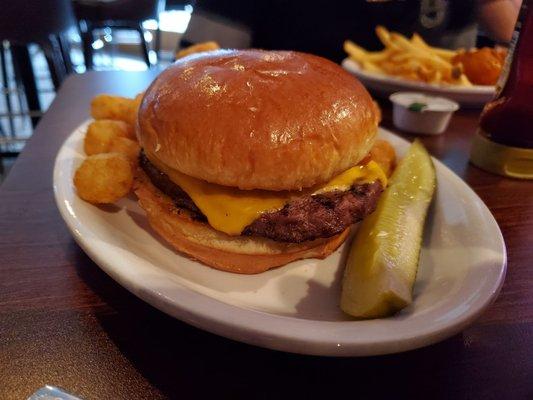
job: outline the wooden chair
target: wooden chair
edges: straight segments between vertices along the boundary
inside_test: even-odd
[[[28,45],[37,44],[43,50],[50,72],[53,84],[56,90],[68,74],[73,70],[70,58],[70,49],[67,34],[68,30],[75,27],[75,20],[73,16],[70,0],[27,0],[3,2],[0,14],[0,45],[3,88],[8,110],[8,117],[12,112],[12,107],[7,75],[6,52],[11,51],[17,83],[22,83],[33,125],[37,123],[41,111]]]
[[[73,4],[74,12],[77,18],[83,45],[86,68],[93,69],[93,51],[92,44],[94,40],[94,30],[104,28],[134,30],[138,32],[140,37],[144,59],[148,67],[151,67],[148,45],[144,36],[144,29],[141,22],[151,19],[155,19],[159,22],[159,13],[164,10],[165,4],[165,0],[121,0],[107,1],[73,0]],[[160,32],[159,27],[156,32],[155,45],[157,53],[160,40]]]

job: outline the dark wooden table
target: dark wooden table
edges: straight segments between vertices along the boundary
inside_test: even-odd
[[[0,190],[0,399],[23,399],[43,384],[59,385],[87,399],[229,398],[332,397],[337,393],[354,398],[375,398],[532,399],[533,393],[533,183],[506,179],[485,173],[467,164],[467,156],[478,115],[476,111],[459,111],[444,135],[423,140],[431,152],[470,184],[495,215],[506,241],[509,259],[507,277],[500,296],[476,323],[462,333],[438,344],[402,354],[367,358],[336,359],[286,354],[245,345],[198,330],[171,318],[139,300],[109,278],[77,246],[60,217],[53,200],[52,169],[55,155],[66,136],[87,117],[90,98],[101,92],[132,95],[145,88],[153,77],[153,73],[106,72],[72,76],[65,83]],[[390,127],[390,111],[386,108],[384,125]]]

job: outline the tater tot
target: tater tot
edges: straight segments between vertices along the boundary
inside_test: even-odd
[[[134,99],[110,95],[102,94],[95,96],[91,102],[91,116],[97,120],[102,119],[120,120],[128,123],[134,126],[136,122],[138,108],[142,97],[138,98],[138,96]]]
[[[135,137],[134,135],[132,126],[122,121],[110,120],[98,120],[92,122],[89,126],[84,141],[84,149],[86,154],[90,155],[109,152],[109,148],[112,140],[118,137],[123,137],[131,139]]]
[[[388,177],[390,177],[395,167],[396,163],[396,156],[395,151],[392,145],[388,141],[378,139],[375,143],[371,150],[369,155],[371,160],[375,161],[381,167]]]
[[[132,166],[128,159],[125,155],[118,153],[107,153],[88,156],[77,170],[74,177],[74,184],[77,190],[79,197],[86,201],[95,204],[113,203],[129,193],[132,187],[133,181],[133,173]]]
[[[109,151],[119,153],[126,155],[131,162],[135,164],[137,162],[140,150],[140,146],[137,142],[132,140],[125,137],[117,137],[112,140],[110,144]]]

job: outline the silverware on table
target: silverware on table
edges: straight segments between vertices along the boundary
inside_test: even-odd
[[[83,400],[67,392],[63,389],[53,386],[49,385],[45,385],[29,396],[27,400]]]

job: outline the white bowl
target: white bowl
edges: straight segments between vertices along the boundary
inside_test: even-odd
[[[393,104],[393,122],[396,127],[405,131],[420,134],[434,135],[443,133],[446,129],[453,113],[459,109],[459,104],[452,100],[441,97],[430,96],[422,93],[414,92],[397,92],[388,97]]]

